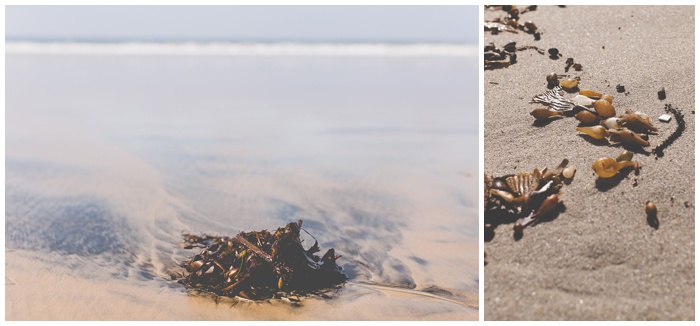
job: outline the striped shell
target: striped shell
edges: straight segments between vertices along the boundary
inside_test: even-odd
[[[505,178],[506,182],[512,191],[519,196],[524,194],[528,194],[536,190],[538,186],[542,176],[540,170],[536,169],[531,173],[520,173],[513,175],[508,176]]]

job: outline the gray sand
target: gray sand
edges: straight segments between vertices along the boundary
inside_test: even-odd
[[[515,241],[511,223],[498,226],[493,239],[485,243],[486,254],[484,303],[485,320],[690,320],[694,319],[694,246],[695,229],[694,146],[695,122],[694,7],[650,7],[540,6],[537,10],[521,15],[521,21],[532,20],[543,33],[540,41],[525,33],[485,34],[485,43],[493,42],[501,47],[511,40],[545,49],[556,47],[564,56],[557,61],[531,50],[518,52],[518,63],[507,68],[485,71],[484,151],[486,172],[495,176],[547,167],[554,168],[564,157],[579,168],[572,183],[563,187],[565,211],[552,220],[525,229],[523,238]],[[650,150],[675,130],[676,119],[665,125],[656,119],[664,112],[664,105],[670,103],[684,112],[687,128],[683,135],[665,150],[665,156],[657,159],[652,155],[634,154],[642,168],[637,176],[633,172],[611,184],[598,183],[590,165],[600,157],[615,157],[623,151],[623,147],[591,141],[574,130],[579,122],[572,117],[555,120],[543,126],[535,126],[529,112],[540,105],[528,104],[531,97],[546,90],[545,76],[551,72],[562,74],[568,56],[584,66],[582,71],[569,70],[570,75],[581,77],[580,88],[613,95],[618,116],[627,108],[649,114],[660,131],[650,137]],[[643,205],[646,200],[655,201],[661,226],[657,231],[647,224]],[[485,10],[485,19],[504,16],[504,12]],[[668,97],[662,101],[657,98],[657,91],[664,86]],[[615,86],[623,83],[628,94],[617,93]]]

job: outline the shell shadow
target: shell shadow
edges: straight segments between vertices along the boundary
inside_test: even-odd
[[[629,174],[633,171],[633,167],[628,167],[618,172],[618,174],[610,178],[597,178],[596,183],[596,187],[600,192],[605,192],[619,185],[622,180],[626,179]]]
[[[539,127],[543,127],[548,125],[553,122],[558,120],[562,120],[562,118],[556,117],[555,118],[551,118],[542,120],[537,120],[533,121],[532,126]]]
[[[610,142],[606,139],[601,139],[599,140],[592,137],[586,134],[582,133],[578,134],[578,136],[582,138],[588,142],[596,146],[611,146]]]

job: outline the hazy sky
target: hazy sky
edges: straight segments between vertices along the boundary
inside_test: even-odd
[[[6,6],[6,39],[63,40],[181,40],[284,41],[417,42],[477,43],[479,30],[478,6]]]

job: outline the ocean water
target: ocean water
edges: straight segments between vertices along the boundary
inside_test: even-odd
[[[474,319],[478,318],[478,56],[471,46],[305,45],[264,45],[52,44],[8,43],[6,56],[5,251],[6,319]],[[233,235],[243,231],[273,229],[300,219],[324,250],[333,247],[342,257],[338,262],[350,279],[331,299],[309,298],[299,308],[278,302],[235,305],[188,292],[171,277],[183,271],[179,264],[195,252],[181,248],[182,232]]]

